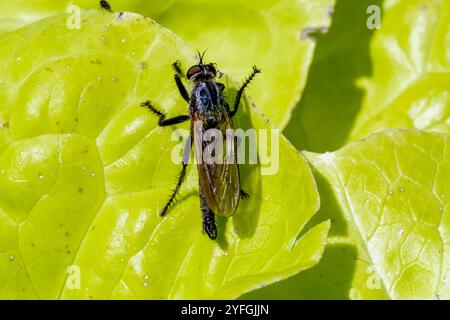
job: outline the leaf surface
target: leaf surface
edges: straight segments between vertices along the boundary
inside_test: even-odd
[[[450,249],[449,245],[450,229],[450,213],[449,206],[450,186],[448,182],[450,171],[449,137],[444,134],[430,133],[408,130],[389,130],[370,135],[367,139],[353,143],[333,153],[318,154],[308,153],[307,157],[313,165],[323,205],[316,219],[331,219],[332,225],[323,258],[317,266],[291,278],[248,294],[244,298],[259,298],[354,299],[448,299],[450,295]]]
[[[249,89],[250,94],[261,110],[276,126],[283,128],[289,120],[293,108],[300,97],[305,85],[315,46],[314,38],[307,36],[312,32],[326,32],[331,20],[330,16],[335,0],[318,0],[314,1],[302,0],[263,1],[259,0],[242,1],[234,0],[219,1],[197,0],[145,1],[141,0],[110,1],[114,11],[133,11],[151,17],[180,36],[193,47],[201,51],[207,50],[206,61],[217,63],[219,69],[239,81],[244,81],[255,64],[264,71],[259,80],[254,82]],[[3,22],[6,30],[54,13],[64,11],[70,2],[60,1],[46,1],[32,5],[27,2],[22,1],[14,6],[4,5],[5,12]],[[83,8],[96,8],[99,1],[85,0],[78,0],[73,3]]]
[[[158,215],[175,183],[181,165],[170,160],[179,143],[173,136],[174,128],[158,128],[156,116],[138,105],[147,98],[170,115],[186,114],[188,108],[175,87],[171,65],[177,59],[185,66],[195,63],[196,55],[178,37],[149,19],[133,13],[115,14],[91,10],[82,12],[81,29],[67,29],[65,15],[48,18],[2,36],[0,58],[0,256],[0,298],[79,298],[86,299],[127,298],[145,299],[156,298],[234,298],[250,290],[293,275],[316,264],[321,257],[330,222],[321,223],[298,236],[319,206],[319,199],[312,173],[304,158],[281,136],[271,144],[271,153],[279,147],[279,169],[276,175],[263,175],[265,154],[258,151],[259,163],[241,166],[242,185],[251,197],[241,202],[237,212],[231,219],[218,218],[219,238],[214,242],[202,233],[198,194],[198,179],[195,167],[190,168],[178,201],[163,219]],[[244,99],[235,122],[236,128],[266,130],[270,142],[271,125],[248,100]],[[237,87],[227,80],[226,99],[234,99]],[[188,130],[187,122],[176,128]]]
[[[371,46],[371,53],[373,64],[373,76],[361,80],[360,84],[367,93],[351,134],[351,139],[357,139],[362,138],[370,133],[387,128],[415,128],[428,131],[450,132],[450,0],[434,0],[428,1],[410,0],[394,1],[385,1],[382,24],[382,28],[376,32]]]

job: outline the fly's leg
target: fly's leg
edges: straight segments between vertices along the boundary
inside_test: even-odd
[[[182,68],[181,70],[181,65],[179,61],[177,61],[173,63],[172,66],[175,72],[174,79],[180,94],[184,100],[188,103],[189,103],[189,99],[190,100],[188,92],[181,80],[181,78],[183,75]]]
[[[168,126],[178,124],[186,121],[190,119],[190,115],[181,115],[166,119],[166,114],[165,114],[154,107],[149,100],[148,100],[140,104],[142,107],[146,107],[153,113],[159,117],[158,125],[161,126]]]
[[[171,197],[170,195],[169,199],[164,207],[159,214],[160,216],[164,216],[169,208],[173,203],[175,199],[175,198],[179,191],[184,180],[186,174],[186,170],[187,164],[183,163],[182,164],[182,169],[178,177],[178,180],[176,186],[172,192]]]
[[[261,72],[262,71],[255,66],[253,66],[253,69],[251,74],[250,75],[244,82],[241,86],[236,95],[233,111],[230,112],[230,117],[233,117],[236,113],[238,109],[240,102],[240,100],[245,89],[257,74]]]
[[[191,143],[191,139],[189,139],[186,143],[184,151],[183,159],[182,164],[182,169],[178,177],[176,186],[173,191],[166,204],[159,214],[161,215],[159,216],[164,216],[169,208],[173,203],[181,187],[183,182],[186,175],[186,169],[189,161],[190,155]]]
[[[175,61],[172,65],[172,69],[173,68],[177,76],[178,75],[180,78],[183,77],[183,71],[181,67],[181,62],[179,60]]]
[[[209,207],[207,203],[200,184],[199,185],[200,201],[200,205],[202,216],[203,225],[203,229],[207,234],[211,240],[215,240],[217,237],[217,229],[215,221],[215,215],[211,209]]]
[[[240,198],[243,199],[247,199],[249,196],[248,192],[247,194],[243,189],[240,189]]]

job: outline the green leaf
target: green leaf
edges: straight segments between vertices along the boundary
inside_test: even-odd
[[[170,115],[186,113],[187,106],[178,93],[173,78],[172,63],[179,59],[185,67],[195,63],[197,57],[179,38],[150,19],[131,13],[121,15],[93,10],[82,12],[81,30],[66,28],[67,14],[43,20],[2,36],[0,43],[0,218],[0,298],[8,298],[234,298],[250,290],[285,278],[316,264],[321,257],[330,222],[322,223],[306,231],[304,227],[319,207],[319,199],[312,173],[304,158],[281,136],[279,142],[279,172],[275,175],[262,175],[265,164],[241,166],[242,185],[251,197],[241,202],[237,213],[231,219],[218,218],[219,238],[214,242],[202,233],[198,194],[198,179],[195,167],[189,170],[178,201],[165,218],[157,216],[174,184],[181,165],[171,162],[171,155],[178,142],[171,139],[173,128],[157,128],[157,118],[138,104],[148,98]],[[237,128],[271,129],[271,125],[245,98],[234,121]],[[227,82],[226,98],[234,99],[236,87]],[[271,144],[275,154],[275,140]],[[177,128],[190,128],[183,124]]]
[[[366,12],[370,5],[381,5],[382,0],[337,0],[329,32],[317,39],[317,45],[309,72],[308,81],[300,101],[293,111],[291,119],[283,132],[298,150],[306,150],[314,152],[321,152],[337,150],[346,144],[361,106],[365,93],[357,84],[358,78],[370,76],[372,71],[370,47],[374,31],[367,28],[366,21],[369,16]]]
[[[336,243],[330,243],[326,246],[322,258],[318,264],[312,268],[289,278],[275,283],[266,287],[252,291],[240,297],[241,299],[250,300],[263,300],[267,299],[282,300],[332,300],[355,299],[386,299],[387,297],[378,277],[373,268],[365,261],[358,257],[356,246],[350,239],[343,238]]]
[[[346,299],[384,299],[388,298],[381,280],[373,266],[363,245],[358,246],[354,239],[359,239],[358,231],[349,223],[345,220],[343,211],[336,198],[333,188],[327,180],[319,171],[314,172],[321,200],[321,207],[319,211],[311,220],[309,224],[315,224],[325,220],[331,220],[332,224],[322,258],[316,266],[301,273],[268,286],[243,295],[241,299],[298,299],[302,300],[323,299],[341,300]]]
[[[381,1],[359,0],[339,0],[336,5],[330,32],[319,40],[311,67],[308,82],[301,100],[284,132],[287,138],[300,150],[323,152],[339,149],[349,141],[361,139],[371,133],[386,128],[417,128],[423,130],[449,132],[450,122],[450,100],[449,96],[450,70],[450,30],[448,26],[450,22],[450,2],[445,0],[427,1],[415,0]],[[366,21],[370,15],[365,12],[370,5],[378,5],[382,10],[381,16],[382,20],[381,29],[373,31],[367,28]]]
[[[229,0],[220,2],[207,0],[169,1],[146,1],[138,0],[116,1],[110,0],[110,4],[115,11],[124,10],[137,12],[150,17],[179,35],[193,47],[202,51],[207,49],[206,60],[218,63],[220,70],[243,82],[254,64],[264,71],[259,80],[251,85],[249,92],[264,114],[276,125],[282,128],[288,123],[292,109],[299,99],[305,85],[315,46],[313,39],[306,36],[305,29],[310,31],[318,29],[325,33],[330,23],[329,13],[336,0],[317,0],[313,2],[307,0],[293,1],[295,0],[269,1],[254,0],[248,1]],[[21,17],[40,17],[65,10],[64,1],[51,1],[47,4],[42,2],[39,6],[21,3],[15,7],[5,6],[8,13],[5,17],[15,17],[22,23]],[[99,1],[79,0],[74,2],[84,8],[96,8]],[[25,9],[35,15],[19,15]]]
[[[241,1],[237,0],[219,1],[199,0],[190,0],[177,3],[155,17],[158,22],[172,30],[198,50],[208,49],[206,58],[218,63],[219,68],[236,79],[244,80],[251,70],[251,65],[257,65],[263,72],[260,80],[252,85],[249,92],[262,111],[276,126],[283,128],[290,119],[292,109],[300,97],[305,85],[315,46],[314,40],[306,35],[305,29],[319,29],[325,32],[330,24],[329,13],[334,4],[335,0],[301,1],[285,0],[278,1],[260,0]]]
[[[331,219],[332,225],[323,258],[319,264],[303,273],[244,296],[246,298],[282,298],[381,299],[385,298],[402,299],[448,299],[450,295],[450,241],[450,208],[449,204],[450,188],[448,181],[450,170],[449,136],[442,134],[400,130],[388,130],[368,137],[362,141],[352,143],[340,150],[333,153],[315,154],[309,153],[308,157],[314,167],[323,206],[314,220]]]
[[[0,32],[12,31],[25,25],[53,15],[66,13],[68,15],[73,13],[73,9],[72,5],[76,6],[80,9],[95,9],[100,8],[100,0],[60,0],[62,1],[46,0],[33,1],[25,0],[14,0],[8,2],[4,1],[0,2]],[[152,18],[166,9],[179,0],[152,0],[151,2],[146,0],[125,0],[119,1],[111,0],[109,1],[115,11],[144,12]]]
[[[371,47],[371,53],[374,69],[373,76],[360,82],[367,93],[360,113],[354,126],[351,138],[356,139],[361,138],[372,132],[385,128],[416,128],[428,131],[438,131],[450,133],[450,27],[450,2],[446,0],[424,2],[419,0],[404,0],[393,3],[387,2],[384,6],[382,29],[376,32]]]
[[[0,2],[0,32],[6,32],[15,30],[25,25],[46,17],[59,13],[61,14],[66,11],[69,5],[74,3],[74,1],[65,1],[43,0],[34,1],[22,0],[15,0],[11,1],[4,1]],[[85,0],[79,0],[75,1],[76,5],[88,6],[99,5],[99,1]],[[131,2],[133,0],[127,0]]]
[[[8,2],[4,1],[0,2],[0,32],[10,31],[18,28],[26,24],[52,14],[57,10],[63,10],[63,2],[61,1],[44,0],[38,1],[16,0]]]
[[[328,183],[334,195],[334,202],[338,203],[347,225],[348,236],[356,245],[359,260],[366,261],[367,268],[363,269],[355,268],[359,274],[366,273],[366,281],[362,282],[360,277],[353,279],[351,293],[355,297],[364,297],[368,289],[375,288],[378,274],[388,297],[396,299],[449,298],[450,284],[447,279],[449,274],[449,230],[450,226],[448,200],[450,189],[447,181],[450,170],[450,155],[448,151],[449,136],[441,134],[430,134],[417,131],[391,130],[369,136],[365,141],[352,143],[335,153],[309,154],[309,158],[315,168]],[[335,235],[328,240],[333,243]],[[337,230],[336,241],[340,240]]]

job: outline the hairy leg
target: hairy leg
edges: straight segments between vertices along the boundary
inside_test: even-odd
[[[235,99],[233,111],[230,112],[230,116],[233,117],[236,113],[238,109],[240,102],[240,100],[245,89],[248,86],[255,76],[257,74],[261,72],[256,66],[253,66],[253,68],[252,72],[248,78],[244,81],[237,93]]]
[[[145,101],[146,102],[141,103],[141,106],[146,107],[153,113],[159,117],[158,125],[161,126],[168,126],[178,124],[186,121],[190,119],[190,115],[181,115],[166,119],[166,115],[153,106],[149,100]]]

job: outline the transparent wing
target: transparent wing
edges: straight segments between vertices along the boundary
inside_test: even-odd
[[[200,183],[209,207],[217,216],[230,216],[234,214],[237,208],[240,197],[240,192],[239,169],[237,161],[236,139],[234,135],[234,130],[226,130],[233,129],[233,124],[226,112],[214,133],[205,132],[200,115],[194,115],[194,120],[198,119],[199,122],[193,127],[194,141]],[[216,138],[220,132],[222,147],[220,147],[218,143],[212,144],[210,139],[200,141],[201,137],[209,137],[213,134]],[[201,164],[198,158],[201,157]]]

